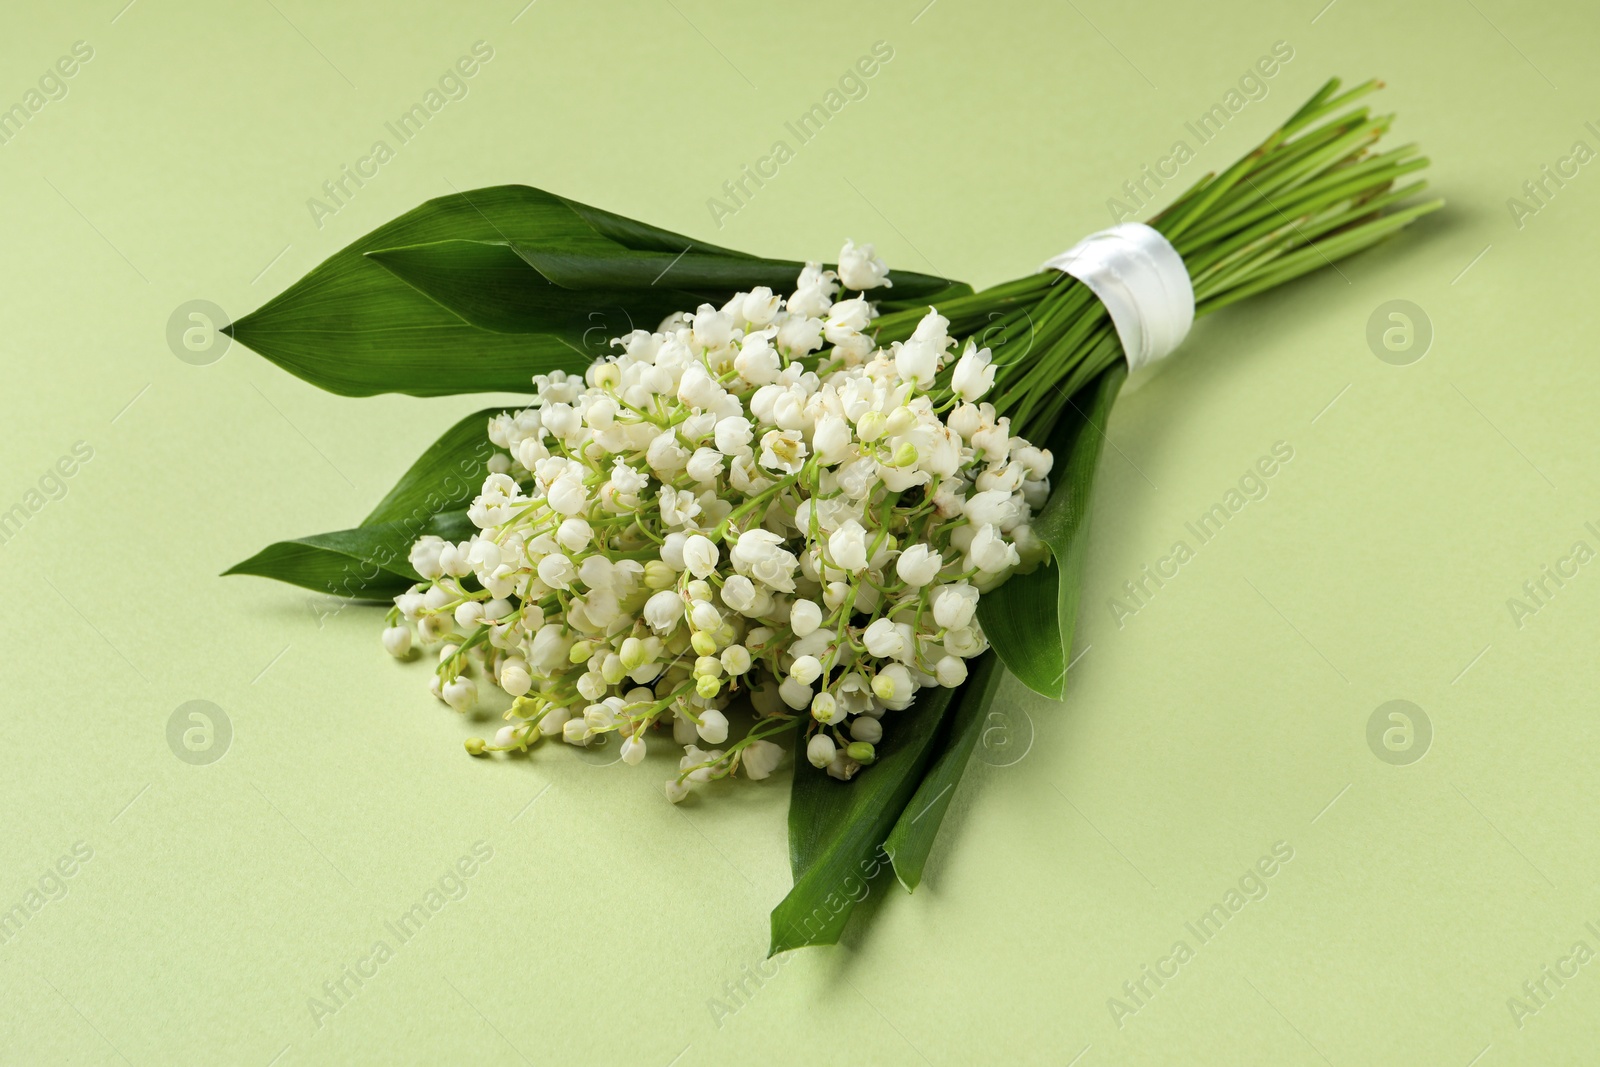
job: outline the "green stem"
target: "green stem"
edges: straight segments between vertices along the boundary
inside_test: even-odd
[[[1340,81],[1331,79],[1263,142],[1220,174],[1207,174],[1150,220],[1182,254],[1195,290],[1196,316],[1213,312],[1367,248],[1442,205],[1438,199],[1409,203],[1427,184],[1419,181],[1396,188],[1397,180],[1429,165],[1414,144],[1374,151],[1394,119],[1350,104],[1383,86],[1374,79],[1339,93]],[[1121,356],[1121,346],[1102,304],[1080,282],[1048,269],[942,303],[937,310],[949,319],[958,354],[969,342],[992,350],[996,366],[995,384],[988,398],[999,416],[1011,417],[1013,432],[1042,440],[1074,392]],[[917,307],[883,316],[873,326],[882,345],[909,337],[926,311]],[[947,367],[932,391],[939,411],[953,405]]]

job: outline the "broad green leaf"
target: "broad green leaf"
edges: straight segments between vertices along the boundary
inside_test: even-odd
[[[588,251],[516,244],[513,249],[539,273],[557,285],[572,289],[644,292],[655,286],[700,294],[703,300],[720,304],[735,292],[765,285],[782,295],[792,289],[804,264],[744,257],[738,258],[689,252],[679,255],[664,253],[629,253],[623,256],[596,255]],[[694,311],[699,303],[679,304],[675,310]]]
[[[974,291],[967,283],[934,278],[930,276],[908,275],[902,272],[891,271],[890,278],[896,283],[892,290],[873,290],[880,314],[886,314],[913,309],[925,312],[931,306],[937,306],[949,300],[971,295]],[[922,283],[904,284],[906,278],[927,278],[930,286],[925,292]],[[935,288],[932,283],[941,283]]]
[[[515,249],[504,242],[457,240],[375,250],[367,256],[420,292],[470,324],[497,333],[552,333],[593,359],[611,350],[610,340],[638,327],[653,328],[671,312],[696,308],[707,296],[667,287],[651,288],[647,277],[639,289],[572,290],[553,283]],[[672,257],[663,257],[658,272]],[[618,249],[613,254],[633,255]]]
[[[225,571],[223,575],[246,574],[271,578],[326,594],[362,600],[385,601],[402,592],[420,579],[406,558],[413,540],[426,533],[458,541],[470,536],[475,529],[463,510],[436,514],[419,524],[401,520],[278,542]]]
[[[690,249],[701,259],[749,264],[749,275],[719,265],[724,288],[703,295],[717,302],[774,274],[770,262],[715,247],[525,186],[500,186],[433,199],[347,246],[258,310],[225,328],[225,332],[296,375],[336,394],[362,396],[394,391],[420,396],[526,389],[531,375],[555,369],[580,370],[609,347],[609,339],[635,326],[654,326],[668,311],[693,309],[699,300],[651,292],[621,298],[613,285],[604,290],[553,287],[535,271],[517,272],[503,250],[516,247],[534,254],[560,252],[569,281],[604,268],[607,258],[633,261],[630,285],[646,285],[676,255]],[[896,274],[902,292],[885,292],[899,301],[971,290],[942,279]],[[445,277],[451,255],[464,261],[465,278]],[[798,263],[782,274],[792,283]],[[417,251],[444,242],[451,247]]]
[[[1127,371],[1120,359],[1074,396],[1047,441],[1055,460],[1053,494],[1033,520],[1033,530],[1051,550],[1052,560],[1029,574],[1017,575],[979,599],[978,617],[991,646],[1008,669],[1033,691],[1057,700],[1064,696],[1086,544],[1091,493],[1109,414]]]
[[[531,374],[558,368],[580,370],[590,359],[567,338],[546,334],[500,334],[471,325],[367,256],[368,251],[446,241],[538,241],[542,238],[603,239],[560,198],[526,186],[502,186],[433,199],[339,251],[272,301],[228,327],[229,334],[303,379],[336,393],[360,396],[392,391],[427,396],[479,391],[526,390]]]
[[[882,870],[881,846],[920,781],[953,691],[938,686],[922,690],[911,708],[890,713],[894,727],[882,745],[880,759],[860,770],[851,782],[840,782],[808,764],[798,742],[788,822],[794,888],[772,912],[770,955],[801,947],[836,943],[856,904],[871,890],[869,884]]]
[[[363,521],[363,527],[396,522],[408,523],[420,529],[427,521],[440,512],[462,510],[477,494],[483,482],[488,460],[499,450],[488,440],[487,427],[489,418],[507,409],[488,408],[467,416],[450,428],[419,457],[384,498]]]
[[[954,700],[954,707],[935,745],[933,757],[916,791],[899,816],[884,846],[900,884],[909,892],[918,886],[940,825],[968,763],[971,752],[984,731],[994,697],[1007,672],[991,650],[972,662],[971,673]]]
[[[737,258],[756,258],[745,253],[717,246],[608,211],[565,198],[560,198],[576,215],[582,219],[597,233],[631,250],[665,252],[676,255],[692,244],[701,252]]]
[[[584,204],[566,199],[569,207],[601,234],[635,251],[665,252],[673,256],[686,252],[700,255],[752,260],[760,258],[746,253],[717,246]],[[874,294],[884,312],[937,302],[971,294],[974,290],[966,283],[903,271],[890,271],[891,289],[874,290]],[[793,285],[800,263],[791,263],[795,270],[782,284],[784,292]],[[748,289],[760,282],[745,282],[734,287]]]
[[[638,327],[650,329],[674,311],[692,311],[705,302],[721,307],[734,292],[764,285],[782,294],[792,289],[803,263],[693,252],[676,254],[630,251],[605,242],[560,240],[530,244],[462,240],[372,250],[367,255],[413,287],[473,325],[500,333],[554,332],[594,357],[608,352],[610,339]],[[891,275],[897,286],[876,295],[903,298],[883,304],[885,308],[924,303],[968,291],[964,285],[926,276],[902,273]]]

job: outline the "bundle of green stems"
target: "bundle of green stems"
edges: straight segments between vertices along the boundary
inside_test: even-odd
[[[1331,80],[1257,147],[1220,174],[1207,174],[1147,223],[1169,240],[1185,261],[1194,291],[1197,318],[1359,252],[1442,205],[1440,198],[1407,204],[1427,183],[1400,180],[1429,165],[1414,143],[1379,151],[1377,146],[1395,118],[1348,105],[1383,86],[1375,79],[1340,93],[1338,78]],[[1048,269],[940,304],[937,310],[951,320],[950,335],[991,349],[998,372],[990,398],[998,416],[1010,417],[1013,433],[1044,441],[1073,394],[1122,357],[1122,346],[1104,305],[1083,283],[1055,269]],[[879,344],[908,338],[926,309],[917,308],[885,315],[875,322]]]

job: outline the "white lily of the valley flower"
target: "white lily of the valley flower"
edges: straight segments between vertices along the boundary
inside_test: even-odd
[[[958,361],[952,375],[951,387],[953,392],[967,402],[975,402],[992,388],[997,370],[992,364],[990,350],[986,348],[980,349],[971,343]]]
[[[742,763],[746,776],[754,780],[762,780],[769,776],[783,758],[784,750],[776,744],[763,740],[758,740],[751,743],[743,750]]]
[[[876,257],[874,246],[869,243],[858,248],[852,241],[847,240],[839,255],[839,278],[847,290],[864,291],[882,286],[891,288],[892,284],[888,279],[888,269],[882,260]]]

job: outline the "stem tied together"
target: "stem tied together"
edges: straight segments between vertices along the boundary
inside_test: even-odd
[[[1331,79],[1280,127],[1220,175],[1208,174],[1147,223],[1167,237],[1186,262],[1199,317],[1361,251],[1443,204],[1442,199],[1408,202],[1427,186],[1424,180],[1403,180],[1429,164],[1413,143],[1380,152],[1376,147],[1395,117],[1348,105],[1383,86],[1373,79],[1341,93],[1339,79]],[[950,334],[993,351],[997,383],[991,395],[997,415],[1011,418],[1013,432],[1042,441],[1074,393],[1123,355],[1107,310],[1085,285],[1056,270],[1046,270],[940,304],[938,310],[951,321]],[[924,311],[919,308],[885,315],[874,323],[880,345],[909,337]],[[934,395],[948,394],[948,370]]]

